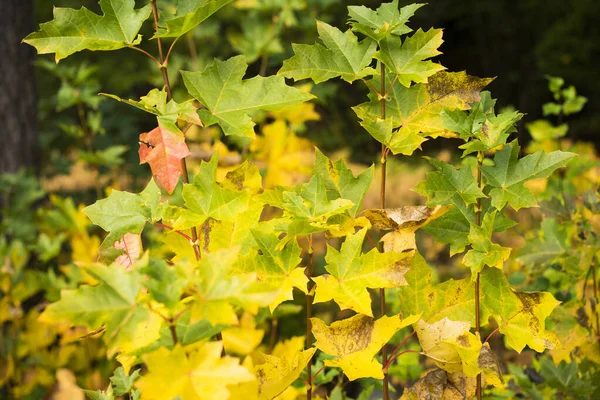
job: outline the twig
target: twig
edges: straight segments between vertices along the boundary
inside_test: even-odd
[[[134,46],[130,46],[129,48],[135,50],[144,54],[154,61],[159,68],[161,67],[161,62],[149,53],[146,51],[140,48]]]

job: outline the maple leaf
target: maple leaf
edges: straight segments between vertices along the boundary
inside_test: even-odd
[[[410,387],[405,388],[400,400],[418,400],[422,399],[435,400],[460,400],[473,398],[476,394],[476,389],[477,385],[475,377],[469,377],[461,372],[457,372],[449,373],[441,369],[437,369],[427,373],[428,374],[421,378]],[[485,369],[482,375],[484,388],[488,383],[498,387],[502,387],[500,370]]]
[[[467,245],[470,243],[468,237],[472,227],[476,222],[474,205],[465,206],[460,202],[456,202],[454,207],[442,216],[423,227],[423,230],[432,236],[439,243],[446,244],[450,244],[450,256],[464,251]],[[494,232],[502,232],[516,225],[516,222],[506,217],[499,212],[494,219]],[[491,207],[490,202],[484,202],[482,213],[488,213]]]
[[[149,184],[141,193],[137,194],[115,190],[112,191],[108,198],[99,200],[92,205],[85,208],[84,212],[91,221],[109,233],[104,240],[100,249],[100,255],[106,260],[113,260],[122,252],[114,248],[114,243],[119,241],[126,233],[140,234],[146,222],[155,222],[161,219],[159,208],[161,193],[154,181],[150,180]]]
[[[421,313],[424,321],[428,323],[434,323],[446,318],[455,321],[468,321],[473,327],[475,323],[475,301],[474,284],[469,278],[457,280],[452,279],[436,284],[432,284],[432,271],[422,256],[418,252],[413,256],[412,268],[404,275],[408,285],[398,288],[397,292],[404,312],[415,314]],[[482,327],[486,325],[489,315],[484,308],[480,313]]]
[[[207,19],[213,14],[226,5],[234,0],[178,0],[175,13],[171,14],[163,12],[161,14],[156,33],[152,38],[162,38],[166,37],[177,38],[185,34],[200,24]]]
[[[485,213],[480,227],[476,224],[471,224],[470,231],[468,238],[472,248],[466,253],[462,261],[464,265],[471,269],[471,279],[475,280],[478,272],[482,270],[485,265],[502,269],[503,262],[510,256],[511,249],[492,243],[491,238],[494,231],[494,223],[497,212],[495,209],[493,212]]]
[[[413,251],[416,249],[415,232],[446,213],[451,208],[447,206],[438,206],[431,208],[424,206],[406,206],[392,209],[369,209],[364,211],[363,214],[371,223],[375,227],[380,229],[393,231],[383,236],[381,240],[384,242],[384,248],[386,252],[393,251],[398,252]]]
[[[176,229],[184,229],[194,226],[202,225],[209,217],[218,221],[235,219],[237,215],[247,210],[250,194],[242,191],[237,191],[223,187],[216,182],[216,178],[218,162],[218,156],[216,152],[209,162],[202,162],[199,173],[194,176],[193,184],[184,184],[182,195],[187,209],[181,209],[175,225]]]
[[[226,329],[221,332],[225,349],[228,354],[248,355],[254,351],[261,343],[265,333],[263,329],[256,329],[256,323],[254,319],[254,316],[246,312],[241,316],[239,326],[231,327]]]
[[[258,278],[261,281],[273,286],[279,290],[279,294],[269,306],[272,313],[279,304],[284,301],[293,299],[292,289],[295,287],[305,293],[308,293],[307,288],[308,279],[304,273],[304,268],[295,268],[300,264],[302,260],[300,256],[302,251],[300,247],[296,241],[292,240],[281,250],[277,249],[279,242],[279,235],[272,233],[265,233],[258,230],[252,230],[252,234],[258,246],[259,255],[256,255],[256,271]]]
[[[480,91],[494,79],[490,78],[481,78],[470,76],[464,72],[452,72],[440,71],[428,78],[428,83],[418,83],[408,88],[402,85],[394,85],[389,93],[389,100],[386,104],[386,116],[392,119],[392,129],[400,128],[394,134],[405,138],[414,135],[434,138],[440,136],[453,137],[457,135],[445,129],[441,114],[443,110],[468,109],[471,104],[480,100]],[[380,101],[377,95],[372,92],[368,95],[371,100],[353,108],[356,113],[357,108],[362,110],[358,112],[370,114],[374,119],[380,115]],[[371,83],[376,88],[379,84],[379,79],[377,76]]]
[[[328,326],[318,318],[311,318],[312,331],[316,339],[315,346],[327,354],[338,358],[325,360],[325,365],[339,367],[350,380],[366,377],[383,379],[382,365],[374,358],[382,346],[386,344],[397,331],[418,321],[421,316],[413,315],[403,319],[398,315],[390,317],[384,316],[376,320],[366,315],[358,314],[349,318],[335,322]]]
[[[288,106],[302,103],[315,97],[309,93],[286,85],[283,77],[275,76],[265,77],[257,76],[250,79],[242,80],[248,66],[243,56],[237,56],[224,61],[216,60],[202,72],[191,72],[181,71],[185,85],[189,93],[199,101],[207,109],[198,111],[202,121],[208,126],[216,123],[220,125],[226,135],[235,135],[254,138],[254,123],[251,118],[259,111],[273,111]]]
[[[103,336],[109,347],[109,354],[112,355],[118,351],[126,353],[145,346],[159,339],[159,331],[161,324],[160,318],[151,312],[145,305],[136,303],[136,299],[141,289],[141,276],[134,271],[126,272],[120,265],[114,264],[108,267],[100,263],[80,266],[100,284],[95,286],[83,285],[77,289],[61,291],[61,300],[49,305],[41,315],[40,320],[46,322],[60,322],[67,321],[74,325],[81,325],[94,329],[104,326],[106,331]]]
[[[397,154],[412,155],[415,150],[420,148],[422,143],[427,140],[413,131],[406,131],[394,130],[394,122],[392,118],[388,118],[384,119],[380,118],[380,113],[376,113],[369,111],[363,104],[352,108],[353,110],[360,119],[361,126],[378,141],[382,143],[391,150],[393,154]]]
[[[515,210],[525,207],[536,207],[537,203],[532,192],[524,186],[525,182],[535,179],[548,177],[554,170],[566,166],[569,161],[575,157],[575,153],[556,151],[550,153],[538,152],[519,159],[520,146],[514,140],[495,154],[494,160],[495,166],[484,165],[481,169],[489,185],[494,187],[489,194],[492,199],[492,205],[499,210],[509,203]]]
[[[155,88],[150,91],[146,96],[142,96],[139,101],[123,99],[115,95],[103,93],[99,93],[102,95],[124,103],[156,116],[158,120],[159,125],[172,130],[179,132],[175,125],[179,118],[187,122],[198,125],[203,125],[197,113],[197,108],[193,105],[193,100],[189,100],[182,103],[179,103],[172,99],[168,101],[168,96],[165,89],[160,90]]]
[[[381,41],[380,50],[376,53],[375,57],[385,64],[386,68],[396,75],[399,83],[410,88],[411,82],[420,83],[427,83],[430,76],[445,69],[442,65],[426,60],[442,53],[437,49],[443,43],[442,36],[442,29],[432,29],[426,32],[420,29],[415,32],[411,37],[406,38],[403,43],[399,37],[391,36]]]
[[[256,366],[256,373],[259,383],[258,391],[260,400],[269,400],[275,398],[290,386],[300,375],[314,354],[317,348],[312,348],[305,350],[295,351],[291,354],[287,354],[280,356],[261,354],[264,362]]]
[[[452,321],[446,317],[436,322],[430,324],[422,320],[418,321],[415,326],[415,330],[424,353],[428,356],[441,368],[448,372],[457,372],[462,371],[468,376],[475,376],[479,374],[481,370],[477,364],[482,345],[479,337],[469,332],[471,326],[471,322],[461,321]]]
[[[351,200],[340,198],[329,199],[330,191],[327,190],[326,178],[321,174],[314,174],[308,183],[295,186],[290,190],[280,187],[274,190],[265,191],[261,196],[261,201],[284,210],[284,217],[275,221],[277,231],[286,233],[286,236],[282,239],[278,248],[282,248],[287,243],[298,235],[305,235],[313,233],[339,229],[341,220],[344,216],[354,205]]]
[[[398,9],[398,0],[393,0],[392,2],[381,4],[379,8],[375,10],[370,9],[364,6],[348,6],[349,22],[353,30],[357,31],[378,42],[391,35],[402,35],[413,31],[406,24],[418,9],[426,4],[412,4]]]
[[[354,203],[349,212],[352,217],[355,217],[361,207],[362,201],[371,184],[374,174],[374,167],[372,166],[366,169],[355,177],[350,169],[346,165],[343,159],[333,162],[328,158],[318,149],[316,149],[314,173],[321,175],[325,179],[326,189],[330,192],[329,197],[332,201],[336,198],[348,199]],[[333,197],[331,193],[334,193]]]
[[[482,299],[482,309],[494,318],[498,324],[500,333],[505,334],[507,344],[520,353],[526,345],[538,352],[543,352],[546,348],[551,349],[559,345],[559,341],[553,332],[546,330],[545,321],[555,307],[560,303],[548,292],[517,292],[513,291],[502,271],[496,268],[491,268],[481,274],[481,291],[484,295]]]
[[[445,205],[458,203],[456,196],[460,199],[467,205],[475,203],[477,199],[485,197],[484,193],[480,189],[474,177],[470,166],[464,166],[460,168],[456,168],[448,163],[428,157],[423,157],[435,167],[436,171],[428,172],[425,180],[416,185],[412,190],[428,198],[428,205]]]
[[[193,280],[195,301],[192,311],[195,319],[206,319],[214,325],[219,324],[237,324],[238,319],[233,306],[237,306],[253,314],[258,313],[258,308],[271,304],[279,293],[269,285],[263,284],[257,281],[256,273],[235,273],[234,264],[238,261],[239,247],[220,250],[213,253],[204,253],[196,269],[197,275]]]
[[[151,12],[150,4],[136,10],[134,0],[100,0],[99,4],[104,15],[95,14],[83,6],[78,10],[67,8],[55,7],[53,12],[54,16],[53,20],[40,25],[40,31],[32,33],[22,41],[36,48],[39,54],[55,53],[56,62],[82,50],[102,51],[115,50],[136,45],[141,42],[141,37],[138,33],[142,24],[149,16]]]
[[[188,400],[224,400],[230,398],[230,393],[227,389],[227,385],[254,380],[254,376],[244,367],[239,364],[239,359],[228,356],[221,357],[223,342],[207,342],[198,349],[187,354],[180,345],[176,345],[172,351],[165,348],[161,348],[154,352],[144,355],[143,359],[149,372],[136,382],[135,386],[142,391],[142,400],[170,400],[176,397]]]
[[[173,192],[178,182],[182,172],[181,160],[190,154],[189,150],[185,142],[183,134],[171,131],[165,128],[159,126],[148,133],[139,134],[140,146],[139,150],[140,164],[149,163],[154,177],[166,189],[169,194]]]
[[[369,66],[376,51],[376,43],[369,40],[358,41],[357,37],[349,30],[342,32],[338,29],[321,21],[317,21],[317,29],[321,40],[325,46],[317,43],[313,45],[299,44],[291,44],[295,54],[292,58],[284,61],[283,65],[277,74],[296,80],[311,78],[316,84],[338,77],[348,82],[352,82],[366,76],[376,74],[375,70]]]
[[[327,264],[325,268],[330,273],[313,278],[316,285],[314,302],[319,303],[328,301],[332,299],[343,309],[350,309],[369,316],[373,316],[371,308],[371,299],[367,288],[392,288],[407,284],[403,275],[409,268],[411,255],[392,252],[380,253],[376,248],[365,254],[362,254],[362,245],[368,228],[364,228],[355,234],[347,236],[339,251],[328,244],[325,260]]]

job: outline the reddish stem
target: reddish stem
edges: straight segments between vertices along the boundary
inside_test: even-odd
[[[499,331],[500,326],[499,326],[491,332],[486,338],[484,342],[484,344],[487,343],[494,334]]]
[[[189,241],[189,242],[192,246],[197,260],[200,260],[200,254],[199,249],[197,243],[197,239],[195,240],[191,237],[185,233],[179,230],[177,230],[170,226],[162,223],[155,223],[156,226],[164,228],[172,231],[177,233]]]
[[[324,370],[325,366],[321,367],[311,378],[311,387],[313,383],[314,385],[314,381],[315,379],[319,374],[321,372]]]
[[[383,369],[384,373],[387,373],[388,369],[392,362],[398,358],[400,356],[407,353],[421,353],[421,351],[417,350],[407,349],[409,350],[405,350],[397,354],[390,358],[386,364]]]

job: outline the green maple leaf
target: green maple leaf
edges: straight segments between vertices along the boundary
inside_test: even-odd
[[[168,100],[166,90],[152,89],[146,96],[142,96],[140,101],[123,99],[115,95],[102,93],[100,94],[105,96],[124,103],[156,116],[160,126],[165,127],[175,132],[180,132],[175,123],[179,119],[198,125],[203,125],[197,113],[197,109],[193,104],[193,100],[189,100],[182,103],[178,103],[173,100]]]
[[[374,167],[371,166],[355,177],[350,169],[348,169],[342,158],[334,163],[316,148],[316,156],[314,169],[314,173],[321,175],[325,180],[326,187],[328,191],[328,199],[333,200],[338,198],[347,199],[355,203],[349,210],[350,216],[355,217],[360,209],[363,199],[371,184],[374,174]]]
[[[514,292],[502,271],[496,268],[491,268],[481,274],[482,310],[492,316],[496,321],[499,327],[499,332],[506,336],[507,344],[520,353],[524,347],[528,346],[538,352],[542,352],[545,348],[551,349],[559,345],[557,337],[545,328],[545,320],[559,303],[549,292]]]
[[[455,206],[449,211],[441,217],[431,222],[422,229],[433,237],[437,243],[450,244],[450,256],[464,251],[466,247],[470,242],[468,238],[472,224],[476,224],[474,205],[464,206],[459,202],[455,202]],[[502,232],[516,225],[516,222],[513,221],[501,214],[497,214],[494,221],[494,232]],[[485,202],[482,212],[487,213],[490,207],[489,202]]]
[[[351,309],[362,314],[373,316],[371,309],[371,299],[367,288],[392,288],[407,284],[403,276],[410,266],[410,254],[390,252],[380,253],[376,248],[365,254],[362,253],[362,245],[368,228],[364,228],[355,234],[349,235],[339,251],[328,245],[325,259],[327,263],[325,268],[330,273],[313,278],[316,284],[315,303],[325,302],[332,299],[343,309]]]
[[[393,133],[403,138],[412,138],[416,135],[435,138],[439,136],[456,137],[455,133],[446,129],[441,114],[443,110],[469,109],[470,105],[480,100],[480,91],[494,79],[490,78],[480,78],[469,76],[464,72],[452,72],[440,71],[428,78],[428,83],[418,83],[408,88],[402,85],[394,85],[389,93],[389,100],[386,104],[386,116],[392,120],[392,129],[398,129]],[[374,92],[369,93],[370,101],[354,108],[362,108],[361,112],[375,116],[380,114],[380,99]],[[371,82],[374,87],[379,87],[379,78],[375,78]],[[400,139],[389,138],[390,142],[396,141],[401,143]]]
[[[391,150],[393,154],[397,154],[412,155],[414,151],[420,148],[422,143],[427,140],[415,132],[400,129],[394,130],[393,119],[389,118],[384,119],[380,118],[380,114],[373,114],[368,108],[363,105],[359,105],[352,108],[360,119],[361,126],[378,141],[385,145]]]
[[[292,45],[295,54],[292,58],[285,60],[278,74],[296,80],[311,78],[316,84],[338,77],[348,82],[352,82],[370,75],[376,74],[375,70],[369,66],[376,51],[376,43],[369,40],[358,41],[357,37],[349,30],[344,32],[321,21],[317,21],[317,29],[319,33],[319,37],[325,46],[317,43],[313,45],[299,44]]]
[[[257,76],[250,79],[242,80],[248,66],[243,56],[237,56],[224,61],[216,60],[202,72],[181,72],[188,92],[198,100],[207,109],[198,111],[202,120],[207,126],[216,123],[220,125],[226,135],[236,135],[254,138],[254,123],[251,118],[259,111],[274,111],[290,105],[296,105],[312,99],[312,95],[303,91],[286,85],[283,77],[273,76],[267,77]]]
[[[133,388],[133,383],[139,376],[140,369],[137,369],[132,372],[131,375],[127,375],[122,367],[118,367],[114,372],[113,376],[109,379],[114,387],[114,395],[121,396],[130,392]]]
[[[275,227],[277,231],[287,233],[280,243],[281,247],[297,236],[326,231],[339,228],[344,216],[355,204],[350,200],[338,197],[330,200],[329,196],[332,192],[327,190],[327,182],[323,174],[315,174],[308,183],[298,185],[291,190],[283,188],[267,191],[261,196],[261,200],[268,204],[280,208],[284,211],[283,217],[275,221]]]
[[[141,276],[136,271],[126,272],[122,266],[115,264],[108,266],[101,264],[82,265],[84,270],[100,283],[95,286],[82,285],[78,289],[61,291],[61,300],[48,306],[40,317],[43,321],[57,323],[65,320],[74,325],[81,325],[94,329],[105,327],[104,340],[109,346],[109,353],[113,355],[115,351],[132,350],[149,344],[158,339],[161,320],[142,304],[136,302],[137,297],[141,290]]]
[[[377,10],[373,10],[363,6],[348,6],[349,20],[352,29],[365,35],[378,42],[391,35],[402,35],[413,31],[406,24],[418,9],[426,4],[410,4],[398,10],[398,0],[391,1],[393,2],[381,4]]]
[[[493,206],[500,210],[509,203],[515,210],[525,207],[533,207],[538,206],[535,197],[531,191],[524,186],[525,182],[535,179],[548,177],[553,171],[566,165],[576,154],[567,152],[557,151],[546,153],[542,151],[519,158],[520,147],[517,142],[513,141],[497,152],[494,158],[495,166],[483,166],[481,170],[489,185],[494,187],[490,193]]]
[[[100,252],[103,257],[110,260],[114,259],[119,253],[112,245],[119,240],[127,233],[139,234],[143,229],[146,222],[155,222],[161,219],[159,208],[161,195],[160,191],[152,179],[147,187],[141,193],[137,194],[115,190],[112,191],[108,198],[100,200],[84,209],[84,212],[94,224],[109,232],[102,244]]]
[[[432,283],[432,271],[420,253],[415,253],[411,269],[404,275],[408,285],[397,288],[397,293],[404,312],[411,314],[420,313],[423,320],[429,323],[434,323],[446,318],[455,321],[468,321],[473,327],[475,323],[475,299],[474,284],[468,278],[458,280],[450,279],[437,285]],[[483,327],[487,324],[488,314],[483,309],[480,314]]]
[[[397,76],[399,82],[406,87],[410,87],[411,82],[420,83],[427,83],[429,77],[440,71],[446,69],[442,65],[426,60],[442,53],[437,49],[443,43],[442,36],[443,33],[441,29],[431,29],[425,32],[419,28],[411,37],[407,38],[402,42],[400,38],[393,36],[387,38],[381,42],[380,49],[375,57],[384,63],[387,69]]]
[[[177,229],[183,229],[195,226],[201,225],[209,218],[220,221],[225,220],[233,220],[239,214],[247,210],[250,197],[249,193],[242,191],[237,191],[224,188],[216,182],[216,177],[218,162],[218,155],[215,153],[209,162],[202,162],[199,173],[194,178],[193,184],[184,184],[182,195],[187,209],[181,209],[175,225]]]
[[[297,268],[302,260],[300,256],[302,251],[296,241],[291,241],[281,250],[278,249],[279,239],[278,235],[274,233],[265,233],[258,230],[252,230],[252,234],[257,244],[258,250],[261,252],[255,256],[255,269],[258,277],[261,281],[273,286],[279,290],[279,294],[270,305],[271,313],[280,304],[284,301],[293,299],[292,289],[295,287],[307,294],[307,287],[308,279],[304,273],[304,268]]]
[[[525,115],[516,111],[502,113],[496,116],[492,114],[487,116],[484,122],[473,133],[474,140],[458,147],[464,150],[463,157],[474,152],[481,151],[488,151],[506,143],[507,140],[511,133],[516,132],[516,123]]]
[[[463,202],[467,205],[475,203],[477,199],[486,197],[478,186],[473,174],[470,166],[464,166],[460,168],[456,168],[449,164],[429,157],[425,157],[437,170],[427,173],[426,179],[418,184],[412,190],[428,198],[428,205],[444,205]]]
[[[160,18],[157,31],[153,38],[162,38],[166,37],[177,38],[185,34],[207,19],[213,14],[226,5],[234,0],[178,0],[175,13],[173,14],[162,12]]]
[[[499,245],[491,242],[491,237],[494,231],[495,218],[498,211],[495,210],[484,215],[483,220],[480,227],[476,224],[471,224],[468,239],[472,247],[465,255],[463,259],[463,264],[471,269],[471,279],[475,280],[478,272],[482,270],[485,265],[502,269],[503,262],[510,256],[511,249]]]
[[[94,51],[101,50],[105,51],[114,50],[137,45],[141,42],[141,37],[138,33],[142,24],[149,16],[151,12],[150,4],[136,10],[134,0],[100,0],[100,5],[103,15],[98,15],[83,7],[78,10],[67,8],[54,8],[54,20],[40,25],[40,30],[29,35],[22,41],[35,47],[39,54],[55,53],[56,63],[72,54],[86,49]]]
[[[195,301],[192,310],[192,315],[199,319],[206,319],[213,325],[221,324],[225,325],[237,323],[237,318],[234,305],[255,314],[258,312],[258,308],[271,304],[279,293],[271,286],[258,281],[256,273],[236,273],[234,266],[239,260],[239,247],[233,247],[228,249],[219,250],[213,253],[204,253],[196,269],[198,275],[193,280]]]

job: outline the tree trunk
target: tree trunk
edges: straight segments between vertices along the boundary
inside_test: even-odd
[[[40,159],[37,126],[37,100],[35,84],[35,73],[33,63],[35,52],[33,48],[21,42],[23,38],[34,30],[34,11],[33,0],[0,0],[0,173],[16,172],[24,168],[30,168],[38,172]]]

